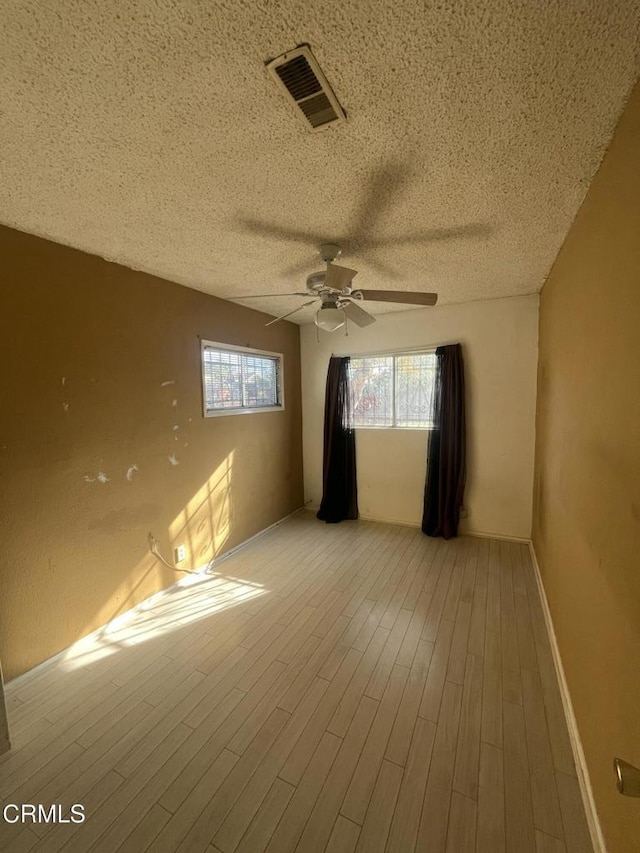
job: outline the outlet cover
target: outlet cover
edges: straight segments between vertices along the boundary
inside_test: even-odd
[[[186,547],[183,545],[178,545],[174,550],[174,561],[177,563],[185,560],[186,556]]]

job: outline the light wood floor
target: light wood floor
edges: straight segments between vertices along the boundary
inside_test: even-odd
[[[327,526],[301,513],[219,565],[215,574],[188,577],[184,584],[154,599],[128,623],[116,624],[7,687],[14,750],[0,760],[1,803],[85,804],[85,824],[8,826],[0,821],[0,849],[10,851],[207,851],[211,853],[285,853],[289,851],[463,853],[587,853],[591,849],[552,660],[527,548],[523,545],[465,537],[448,542],[427,538],[419,530],[360,521]]]

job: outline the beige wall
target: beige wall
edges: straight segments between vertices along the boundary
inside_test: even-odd
[[[609,853],[640,849],[640,800],[622,797],[616,792],[611,760],[617,755],[640,767],[640,88],[635,89],[614,139],[544,287],[541,300],[537,427],[533,537]]]
[[[531,536],[538,314],[538,295],[398,312],[381,316],[376,323],[362,329],[350,324],[348,338],[341,331],[331,334],[321,333],[318,343],[313,325],[301,328],[305,496],[312,506],[318,506],[322,496],[322,443],[324,398],[327,368],[331,353],[350,354],[461,342],[464,347],[468,436],[468,471],[465,503],[471,515],[461,523],[461,531],[526,538]],[[378,429],[356,431],[359,505],[361,516],[392,522],[420,524],[426,471],[427,432]]]
[[[7,678],[13,678],[180,577],[148,554],[147,535],[154,533],[168,559],[175,544],[187,544],[187,563],[199,566],[299,507],[302,502],[299,328],[287,322],[265,329],[265,315],[22,233],[0,228],[2,300],[2,418],[0,422],[1,553],[0,582],[0,654]],[[285,353],[286,412],[203,419],[199,337]],[[99,472],[105,472],[109,482],[92,481]],[[135,464],[137,468],[129,482],[125,473]],[[168,457],[175,452],[179,465],[171,465]]]

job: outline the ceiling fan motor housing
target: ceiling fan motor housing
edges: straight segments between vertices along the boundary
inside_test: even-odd
[[[306,288],[312,293],[316,293],[323,289],[326,276],[326,271],[318,271],[320,272],[313,273],[308,276],[306,280]]]

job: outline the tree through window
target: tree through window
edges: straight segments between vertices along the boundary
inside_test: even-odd
[[[351,357],[350,362],[350,378],[355,427],[376,427],[426,429],[433,426],[433,399],[436,362],[435,353],[400,353],[379,356]]]

